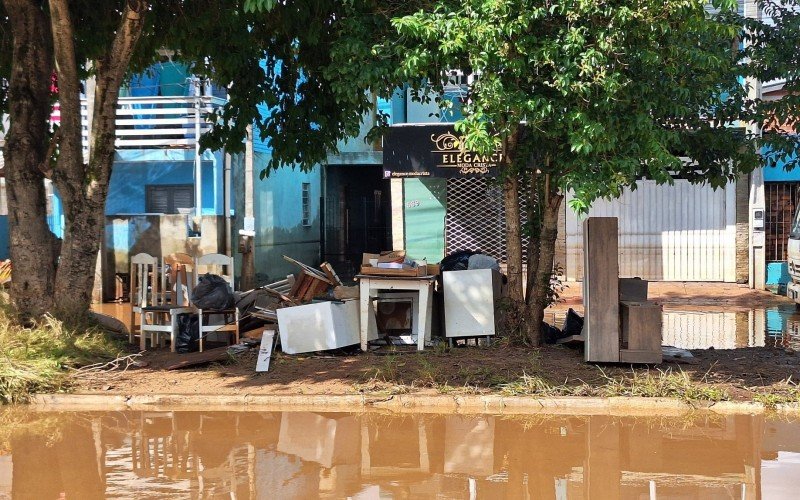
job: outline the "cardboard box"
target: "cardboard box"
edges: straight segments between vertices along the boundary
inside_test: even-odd
[[[378,254],[374,253],[362,253],[362,265],[369,265],[375,262],[380,263],[403,262],[406,256],[406,252],[403,250],[398,251],[384,251]]]
[[[369,261],[373,261],[377,262],[380,256],[380,254],[367,253],[363,253],[362,256],[362,265],[369,265],[372,263]]]
[[[401,263],[405,260],[406,256],[406,252],[403,250],[399,251],[394,251],[382,252],[378,258],[378,263],[389,263],[396,262]]]
[[[364,275],[386,276],[393,277],[421,277],[429,275],[426,264],[415,267],[407,266],[401,269],[378,268],[367,264],[361,266],[360,273]]]

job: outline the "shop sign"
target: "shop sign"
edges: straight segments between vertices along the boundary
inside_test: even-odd
[[[384,178],[429,177],[441,177],[445,178],[495,176],[502,160],[502,152],[497,152],[490,155],[483,155],[465,150],[463,138],[456,133],[452,124],[432,124],[418,125],[391,126],[384,137]]]

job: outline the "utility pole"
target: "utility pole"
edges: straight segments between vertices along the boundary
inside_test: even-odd
[[[84,161],[88,163],[91,157],[92,143],[93,117],[96,84],[96,80],[94,76],[89,76],[85,82],[85,89],[87,113],[87,147],[84,153]],[[103,257],[105,253],[105,236],[101,240],[96,261],[94,283],[92,291],[92,303],[103,303],[103,280],[104,272]],[[60,224],[60,221],[54,221],[55,224]]]
[[[244,164],[244,221],[243,228],[240,232],[239,250],[242,255],[242,264],[239,289],[244,291],[253,289],[255,285],[255,250],[254,246],[255,234],[254,203],[254,184],[253,173],[254,169],[253,130],[251,124],[247,129]]]

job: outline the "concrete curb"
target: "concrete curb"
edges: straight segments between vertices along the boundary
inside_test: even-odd
[[[741,413],[765,413],[764,405],[752,402],[725,402],[690,405],[678,399],[630,397],[555,397],[547,398],[519,397],[506,397],[495,395],[270,395],[237,394],[231,395],[176,394],[121,395],[114,394],[43,394],[34,397],[30,405],[31,409],[50,411],[154,410],[158,409],[194,411],[270,410],[361,411],[377,409],[401,413],[523,414],[636,415],[681,415],[698,409],[722,414]],[[781,405],[775,411],[783,413],[800,413],[800,405]]]

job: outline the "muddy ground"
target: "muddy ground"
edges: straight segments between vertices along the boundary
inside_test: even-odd
[[[418,353],[412,348],[385,348],[363,355],[356,348],[345,352],[292,356],[275,353],[269,373],[255,374],[256,354],[255,348],[227,362],[172,371],[163,370],[179,356],[166,350],[146,351],[137,361],[143,366],[94,375],[75,388],[77,392],[100,392],[108,394],[325,394],[390,393],[500,393],[512,395],[547,395],[570,394],[603,395],[670,395],[684,398],[747,400],[758,399],[766,393],[789,394],[800,399],[800,391],[790,384],[800,380],[800,353],[784,347],[770,346],[725,350],[694,350],[695,364],[667,363],[657,366],[636,366],[617,364],[598,365],[585,363],[580,349],[561,346],[546,346],[539,349],[511,347],[500,340],[490,347],[458,347],[450,349],[443,345]],[[788,305],[787,298],[734,285],[667,283],[651,284],[650,297],[663,303],[665,307],[698,308],[714,305],[737,310]],[[580,311],[580,284],[573,284],[565,291],[560,309],[572,306]],[[666,378],[662,372],[673,373]]]
[[[255,348],[227,362],[166,372],[163,367],[175,361],[175,355],[165,351],[146,352],[140,359],[144,367],[131,367],[127,371],[98,374],[77,388],[77,392],[97,392],[128,395],[160,393],[175,394],[325,394],[390,393],[504,393],[514,395],[549,395],[546,389],[531,387],[522,382],[526,376],[540,378],[555,389],[552,394],[587,394],[624,395],[621,388],[609,388],[609,379],[630,379],[635,375],[657,379],[662,371],[685,374],[700,387],[726,392],[725,400],[752,400],[758,393],[784,391],[786,379],[800,381],[800,355],[794,351],[771,347],[693,351],[697,364],[665,363],[659,366],[636,366],[617,364],[585,364],[580,350],[559,346],[545,346],[538,350],[497,345],[490,347],[459,347],[451,349],[430,349],[420,353],[410,349],[386,350],[366,354],[346,353],[293,356],[275,353],[269,373],[255,374],[256,354]],[[638,390],[659,391],[656,395],[683,396],[680,392],[664,393],[665,388],[642,387]],[[627,385],[653,385],[643,380]],[[717,396],[702,396],[698,399],[712,399]]]

